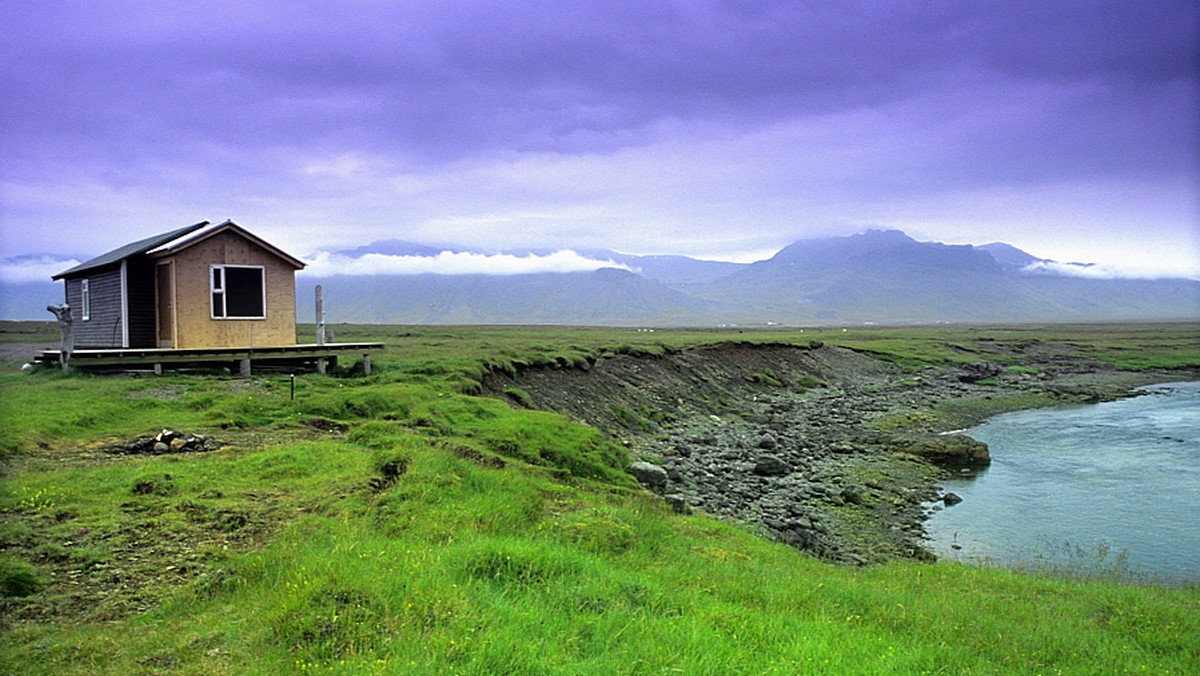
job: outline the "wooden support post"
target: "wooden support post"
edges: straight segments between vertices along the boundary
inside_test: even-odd
[[[244,359],[240,360],[240,376],[247,377],[251,375],[251,361],[248,357]]]
[[[154,374],[157,376],[161,376],[163,372],[163,366],[161,362],[154,364]]]
[[[58,306],[47,306],[47,310],[53,313],[58,321],[61,339],[60,352],[60,361],[63,373],[70,373],[69,359],[73,350],[73,320],[68,303]]]
[[[370,376],[371,372],[371,358],[369,353],[365,353],[363,356],[363,363],[364,375]]]
[[[316,342],[318,346],[325,346],[325,321],[323,305],[323,286],[317,285],[314,290],[315,304]],[[326,374],[327,370],[327,364],[326,359],[322,357],[317,359],[317,372],[320,374]]]
[[[317,285],[314,290],[315,300],[316,343],[319,346],[325,346],[325,318],[323,306],[323,286]],[[324,369],[319,372],[324,373]]]

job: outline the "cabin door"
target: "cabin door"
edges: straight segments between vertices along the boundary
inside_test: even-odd
[[[174,273],[172,260],[156,266],[157,345],[161,348],[173,348],[175,341],[175,314]]]

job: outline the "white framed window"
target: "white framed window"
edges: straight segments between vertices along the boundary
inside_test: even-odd
[[[89,279],[82,279],[80,288],[81,292],[81,319],[85,321],[90,319],[90,290]]]
[[[266,302],[265,269],[261,266],[221,265],[211,265],[210,273],[211,318],[216,319],[264,319]]]

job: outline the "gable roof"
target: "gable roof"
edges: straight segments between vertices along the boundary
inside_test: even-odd
[[[53,276],[53,280],[76,276],[85,272],[115,264],[132,256],[144,254],[155,256],[162,256],[174,254],[222,232],[233,231],[284,260],[297,269],[303,269],[306,264],[249,232],[230,219],[220,224],[212,225],[208,220],[122,246]]]
[[[208,225],[209,221],[202,222],[128,244],[85,262],[51,277],[56,281],[65,277],[74,276],[80,273],[114,264],[132,256],[145,253],[166,243],[184,236]]]
[[[176,254],[192,246],[224,232],[232,231],[273,254],[298,269],[303,269],[306,264],[265,241],[246,230],[231,220],[227,220],[220,224],[212,226],[193,235],[195,229],[189,230],[178,237],[161,242],[144,252],[150,255],[158,257]],[[210,225],[206,222],[200,226]]]

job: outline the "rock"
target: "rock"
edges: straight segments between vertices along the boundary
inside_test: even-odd
[[[758,443],[758,448],[768,450],[776,449],[777,441],[771,434],[764,434],[760,439]]]
[[[174,439],[183,437],[184,435],[180,432],[176,430],[164,429],[155,436],[155,441],[169,444]]]
[[[817,542],[816,536],[811,531],[799,526],[793,526],[780,532],[780,537],[783,542],[798,549],[808,549],[814,546]]]
[[[969,383],[974,383],[989,378],[993,378],[1004,372],[1004,367],[998,364],[990,362],[975,362],[964,364],[957,373],[957,377],[960,382]]]
[[[764,455],[759,457],[753,469],[753,473],[760,476],[781,476],[790,473],[790,467],[781,459],[773,455]]]
[[[639,483],[652,488],[659,488],[665,486],[668,480],[668,472],[662,467],[655,464],[643,461],[639,461],[632,463],[629,467],[629,471]]]
[[[674,512],[680,514],[687,514],[692,512],[683,493],[674,493],[664,496],[664,499]]]
[[[169,442],[169,447],[172,452],[179,452],[189,445],[189,440],[185,439],[182,437],[175,437]]]
[[[152,448],[152,452],[156,454],[160,454],[167,453],[171,451],[171,447],[166,443],[162,441],[156,441]]]
[[[865,494],[862,488],[858,486],[852,485],[843,488],[840,495],[844,503],[860,505],[864,503]]]
[[[942,497],[942,501],[947,507],[955,505],[962,502],[963,500],[960,496],[952,492],[948,492]]]
[[[901,447],[897,450],[919,456],[944,467],[982,467],[991,464],[987,444],[963,435],[950,435],[901,440]]]

